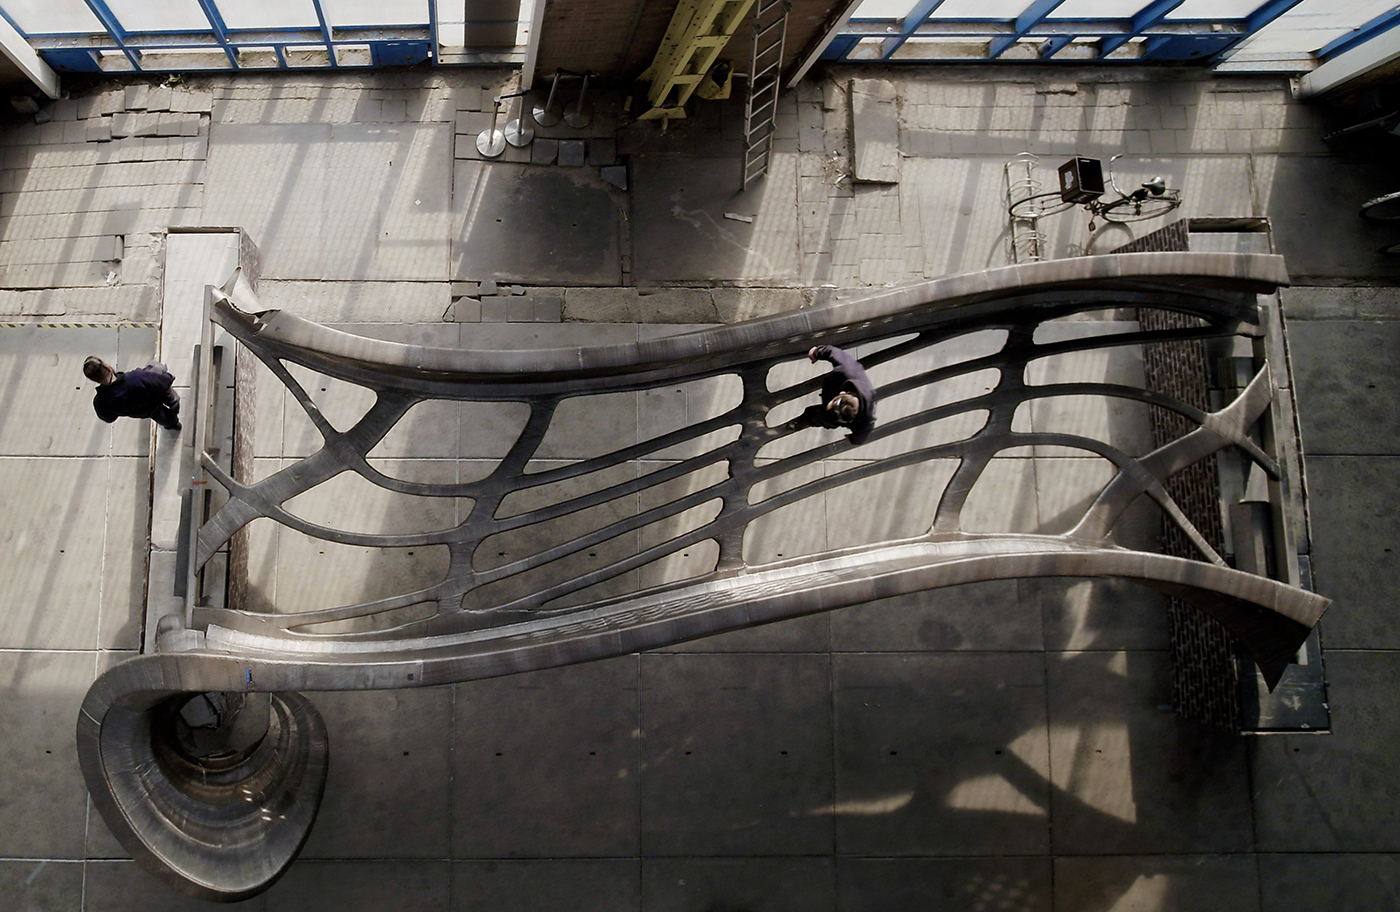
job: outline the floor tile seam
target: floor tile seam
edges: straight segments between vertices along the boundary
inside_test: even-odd
[[[1165,654],[1170,652],[1168,648],[1155,649],[1141,648],[1067,649],[988,649],[934,650],[900,649],[881,650],[875,649],[785,650],[685,650],[672,647],[657,647],[636,654],[654,655],[798,656],[819,657],[830,655],[851,656],[867,655],[872,656],[967,655],[997,655],[1016,656],[1044,654],[1060,654],[1064,655],[1129,653],[1136,654]],[[858,603],[849,607],[856,607],[867,603]],[[1396,650],[1377,650],[1400,652]],[[1329,647],[1328,652],[1335,651]]]
[[[1352,654],[1377,654],[1381,655],[1400,654],[1400,647],[1394,648],[1358,647],[1349,647],[1329,645],[1326,649],[1326,654],[1330,655],[1339,653]]]
[[[1359,317],[1351,315],[1341,316],[1289,316],[1285,315],[1285,319],[1290,326],[1301,324],[1338,324],[1347,323],[1364,324],[1389,323],[1400,322],[1400,314],[1393,315],[1387,314],[1368,317]]]
[[[1301,855],[1312,856],[1316,855],[1323,856],[1331,855],[1344,856],[1358,855],[1367,856],[1389,856],[1400,857],[1400,850],[1372,849],[1374,850],[1358,849],[1345,850],[1341,849],[1317,849],[1313,850],[1285,851],[1281,850],[1259,850],[1253,853],[1261,857],[1295,857]]]
[[[20,453],[11,453],[7,454],[0,454],[0,460],[7,460],[30,461],[42,459],[47,460],[98,460],[121,459],[141,459],[146,457],[140,454],[123,455],[113,454],[66,454],[34,453],[30,454]]]
[[[444,863],[493,863],[510,862],[530,864],[545,862],[624,862],[658,860],[812,860],[835,859],[910,861],[940,860],[961,861],[1020,859],[1078,860],[1085,859],[1172,859],[1325,856],[1355,856],[1400,857],[1400,851],[1375,849],[1338,850],[1337,849],[1299,851],[1256,850],[1193,852],[1117,852],[1080,853],[1052,852],[1041,853],[907,854],[844,852],[746,853],[652,853],[613,855],[582,855],[496,856],[482,855],[460,856],[390,856],[386,855],[301,857],[297,863],[347,863],[380,862],[433,864]],[[102,863],[135,863],[133,859],[121,857],[0,857],[0,863],[45,862],[67,864]]]
[[[1052,857],[1060,859],[1109,858],[1189,858],[1212,857],[1252,857],[1263,853],[1252,850],[1226,851],[1189,852],[1133,852],[1117,853],[1109,852],[1075,853],[1066,852],[1058,853],[1052,853]]]
[[[18,653],[23,654],[90,655],[99,656],[103,653],[126,653],[134,656],[139,655],[139,650],[117,649],[103,649],[99,647],[88,648],[48,647],[0,647],[0,654]]]
[[[113,545],[112,538],[113,477],[114,463],[110,458],[106,460],[106,482],[104,486],[104,509],[101,554],[98,566],[97,618],[93,634],[96,649],[100,649],[102,642],[103,607],[107,596],[107,577],[109,554],[109,546]],[[109,455],[114,442],[113,435],[108,434]],[[98,670],[97,665],[100,660],[94,656],[94,680]],[[119,335],[117,342],[119,364],[121,356]],[[150,520],[148,515],[146,526],[148,536],[150,529]]]

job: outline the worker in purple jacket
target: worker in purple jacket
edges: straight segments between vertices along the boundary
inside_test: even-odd
[[[150,418],[166,430],[179,431],[183,428],[178,417],[180,401],[172,386],[174,379],[162,363],[152,363],[143,368],[124,372],[116,371],[97,356],[90,356],[84,362],[83,371],[86,377],[98,384],[93,404],[97,415],[103,422],[112,423],[119,417]]]
[[[862,444],[874,428],[876,393],[866,373],[858,361],[840,348],[828,345],[821,345],[809,349],[808,356],[812,362],[822,359],[832,363],[833,369],[823,380],[821,396],[823,405],[809,407],[799,419],[804,426],[847,427],[852,431],[847,437],[853,445]]]

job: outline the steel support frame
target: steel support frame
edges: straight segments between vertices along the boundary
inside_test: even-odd
[[[1325,62],[1391,30],[1400,25],[1400,6],[1375,17],[1349,33],[1339,37],[1326,45],[1317,52],[1317,57],[1321,62]]]
[[[313,69],[343,69],[336,55],[337,47],[389,41],[420,40],[428,42],[432,61],[439,64],[437,2],[429,2],[427,22],[388,26],[356,26],[334,27],[328,22],[321,0],[310,0],[318,22],[312,27],[229,29],[216,0],[196,0],[209,23],[209,30],[132,31],[126,28],[105,0],[84,0],[85,4],[104,29],[105,33],[81,34],[25,33],[1,7],[0,15],[40,57],[48,50],[85,50],[93,53],[120,52],[126,59],[132,73],[151,72],[140,62],[144,50],[174,50],[218,47],[228,59],[228,69],[244,69],[238,58],[240,48],[248,46],[271,46],[276,54],[279,69],[292,69],[285,52],[288,47],[324,45],[328,55],[328,65]],[[158,72],[168,72],[168,67],[161,67]]]
[[[1268,0],[1245,17],[1227,20],[1169,21],[1166,17],[1185,0],[1151,0],[1129,19],[1049,19],[1064,0],[1035,0],[1013,21],[998,19],[930,19],[943,0],[922,0],[901,20],[863,20],[846,17],[823,38],[818,53],[823,59],[856,60],[848,55],[862,38],[881,37],[880,58],[888,61],[910,38],[933,37],[987,39],[988,49],[984,61],[1005,60],[1004,53],[1023,38],[1043,38],[1036,60],[1047,60],[1077,38],[1100,38],[1097,60],[1104,60],[1137,36],[1148,40],[1147,52],[1137,59],[1149,63],[1167,38],[1179,36],[1235,37],[1229,46],[1202,62],[1215,62],[1228,56],[1240,43],[1296,6],[1302,0]],[[1400,13],[1389,13],[1362,27],[1374,35],[1396,24],[1388,19]],[[966,57],[932,58],[921,59],[968,61]]]

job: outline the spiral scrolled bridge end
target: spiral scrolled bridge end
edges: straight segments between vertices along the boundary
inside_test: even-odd
[[[112,833],[137,862],[181,892],[206,900],[230,902],[249,898],[267,889],[295,859],[309,835],[322,799],[328,767],[329,747],[325,725],[312,703],[299,693],[187,692],[161,686],[180,677],[171,656],[154,656],[125,663],[104,674],[90,689],[78,722],[79,759],[89,792]]]

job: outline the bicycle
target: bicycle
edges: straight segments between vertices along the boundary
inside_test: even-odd
[[[1359,215],[1364,219],[1372,221],[1395,221],[1400,220],[1400,190],[1370,200],[1362,204]],[[1379,252],[1383,254],[1400,255],[1400,241],[1379,248]]]
[[[1167,188],[1164,177],[1155,176],[1127,194],[1116,183],[1112,164],[1123,155],[1119,153],[1109,160],[1108,183],[1119,197],[1102,202],[1102,172],[1096,159],[1073,159],[1060,168],[1061,189],[1031,195],[1011,203],[1007,210],[1013,219],[1032,221],[1066,211],[1076,205],[1081,205],[1090,212],[1089,231],[1095,231],[1095,219],[1102,218],[1107,222],[1123,224],[1158,218],[1178,208],[1183,202],[1179,189]],[[1067,181],[1067,169],[1074,175]],[[1080,176],[1080,168],[1087,172]]]

